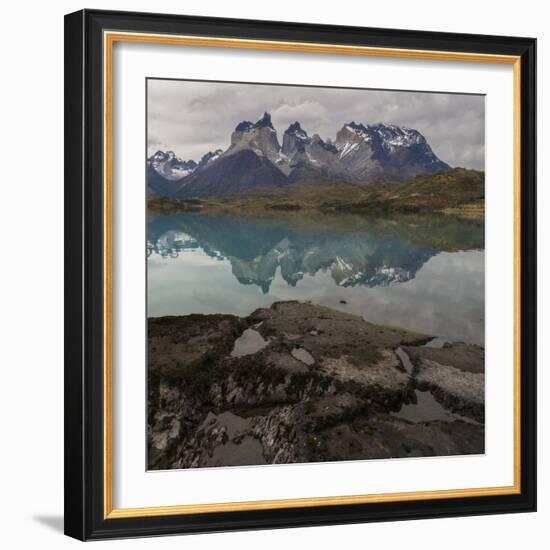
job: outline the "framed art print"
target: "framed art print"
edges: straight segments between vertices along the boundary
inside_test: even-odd
[[[65,218],[66,222],[65,533],[81,540],[527,511],[536,506],[535,274],[535,39],[83,10],[65,17]]]

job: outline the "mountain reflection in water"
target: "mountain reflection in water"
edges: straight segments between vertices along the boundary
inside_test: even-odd
[[[349,215],[315,217],[311,219],[306,216],[258,221],[242,218],[186,213],[168,215],[149,215],[147,248],[148,264],[148,316],[179,315],[194,313],[227,313],[243,315],[278,300],[306,300],[359,315],[372,322],[391,325],[436,335],[448,339],[484,344],[484,224],[442,217],[368,218]]]

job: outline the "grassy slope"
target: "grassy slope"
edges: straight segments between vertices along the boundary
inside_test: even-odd
[[[365,183],[342,183],[302,182],[290,186],[272,187],[249,192],[205,199],[184,199],[180,200],[157,198],[149,198],[149,208],[154,211],[179,210],[204,210],[210,212],[237,212],[244,215],[256,215],[277,217],[284,213],[304,211],[364,213],[382,214],[393,213],[439,213],[480,220],[484,218],[484,173],[479,171],[456,168],[448,171],[431,174],[422,174],[404,181],[388,180],[377,180]]]
[[[484,172],[456,168],[451,170],[434,174],[423,174],[412,178],[394,189],[376,191],[369,199],[366,207],[389,211],[440,212],[475,217],[484,216],[484,206],[485,188]]]
[[[436,212],[480,219],[484,214],[484,173],[476,171],[457,168],[452,170],[435,174],[422,174],[400,183],[379,181],[355,184],[341,183],[328,185],[314,182],[304,182],[291,186],[208,199],[207,204],[209,209],[232,210],[236,209],[246,212],[273,212],[307,210],[313,209],[322,211],[387,213],[391,212],[414,213],[432,213]]]

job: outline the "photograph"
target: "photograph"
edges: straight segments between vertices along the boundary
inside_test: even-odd
[[[146,252],[147,324],[147,470],[161,470],[473,455],[485,454],[485,95],[402,90],[346,88],[263,83],[146,78],[145,198],[147,218]]]
[[[494,537],[490,515],[537,510],[537,270],[536,150],[537,39],[504,27],[484,32],[485,22],[502,23],[487,14],[472,23],[471,9],[442,18],[429,29],[423,21],[438,8],[405,16],[393,8],[387,21],[350,12],[344,21],[311,19],[296,3],[291,8],[293,22],[255,16],[254,9],[223,5],[227,13],[195,14],[80,9],[64,16],[64,91],[56,97],[64,106],[64,220],[64,288],[63,453],[65,534],[77,540],[99,540],[400,521],[481,515],[480,528]],[[435,540],[444,540],[449,527],[444,523]]]
[[[5,157],[4,236],[12,235],[2,271],[3,359],[2,547],[8,550],[74,550],[86,542],[105,541],[105,550],[265,550],[332,550],[346,544],[393,550],[539,550],[550,537],[550,476],[539,475],[550,452],[543,366],[550,363],[550,294],[543,283],[550,275],[550,187],[550,109],[540,105],[550,94],[550,27],[541,2],[527,0],[514,7],[469,0],[447,7],[434,0],[353,3],[227,0],[46,2],[32,0],[4,4],[2,118]]]

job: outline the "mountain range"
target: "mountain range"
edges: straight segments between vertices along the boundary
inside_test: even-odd
[[[364,124],[353,121],[346,124],[337,132],[335,140],[324,141],[318,134],[309,135],[297,120],[284,131],[281,146],[272,123],[270,114],[266,112],[257,122],[243,121],[238,124],[232,134],[229,148],[225,152],[220,149],[205,154],[198,162],[180,159],[171,151],[158,151],[147,159],[147,186],[149,194],[179,198],[216,196],[250,190],[257,187],[287,186],[300,181],[345,182],[365,182],[381,176],[390,176],[396,178],[410,177],[420,173],[433,173],[450,169],[449,165],[439,159],[434,153],[424,136],[416,130],[389,124]]]

